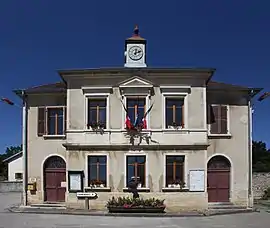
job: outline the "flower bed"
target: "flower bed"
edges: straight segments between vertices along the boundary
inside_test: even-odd
[[[135,199],[127,197],[117,197],[119,198],[112,197],[107,203],[107,209],[108,209],[110,213],[164,213],[164,211],[166,207],[164,203],[164,200],[161,200],[153,198],[145,199],[139,198]]]

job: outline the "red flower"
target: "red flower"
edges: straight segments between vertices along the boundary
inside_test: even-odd
[[[131,206],[132,205],[124,204],[123,207],[126,208],[130,208]]]

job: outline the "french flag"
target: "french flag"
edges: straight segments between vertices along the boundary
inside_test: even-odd
[[[143,129],[147,129],[147,121],[145,117],[144,119],[143,117],[142,122]]]
[[[129,117],[130,116],[126,116],[125,125],[126,129],[131,129],[132,127],[131,121]]]

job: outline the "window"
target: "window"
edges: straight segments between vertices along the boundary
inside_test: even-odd
[[[39,107],[38,110],[38,134],[39,136],[48,135],[63,135],[65,134],[66,124],[66,114],[65,116],[66,111],[66,107]]]
[[[106,187],[107,185],[107,156],[105,155],[101,155],[103,156],[88,156],[88,186],[96,185],[96,187]]]
[[[18,180],[22,180],[23,174],[21,173],[15,173],[15,179]]]
[[[166,118],[166,128],[177,127],[184,127],[184,98],[165,98],[166,108],[166,114],[165,112]]]
[[[63,108],[48,108],[47,111],[47,119],[48,123],[47,128],[48,132],[46,133],[49,135],[63,135],[64,133],[64,112]]]
[[[179,184],[184,183],[184,164],[185,156],[181,156],[167,155],[166,158],[166,187],[173,184]]]
[[[128,115],[133,126],[135,126],[138,124],[142,123],[142,120],[144,115],[146,111],[146,99],[144,98],[127,98],[127,109]]]
[[[210,124],[210,134],[228,134],[228,107],[225,105],[213,105],[208,107],[209,109],[212,108],[212,111],[214,119],[212,124]],[[210,110],[209,113],[211,113]]]
[[[103,129],[106,129],[106,115],[107,99],[105,98],[100,98],[94,99],[96,98],[90,99],[89,97],[88,102],[88,121],[87,125],[88,127],[92,127],[96,124],[99,124],[97,125],[102,126]]]
[[[141,187],[146,187],[146,166],[145,168],[146,162],[146,156],[127,156],[126,159],[126,173],[127,171],[126,180],[126,184],[128,187],[128,184],[131,180],[133,177],[138,178],[138,180],[141,185]]]

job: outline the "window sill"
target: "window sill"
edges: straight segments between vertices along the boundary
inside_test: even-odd
[[[182,188],[182,189],[179,187],[164,187],[166,188],[162,188],[162,192],[189,192],[189,189],[187,188]]]
[[[172,129],[166,128],[161,130],[165,133],[188,133],[190,130],[184,128],[174,129]]]
[[[91,133],[91,132],[95,133],[100,132],[108,132],[111,130],[109,129],[90,129],[86,128],[85,130],[84,128],[84,132]]]
[[[65,139],[66,135],[43,135],[43,138],[46,139]]]
[[[208,138],[211,138],[209,139],[214,138],[223,138],[228,139],[232,138],[232,135],[230,134],[208,134]]]
[[[89,187],[84,187],[85,192],[111,192],[111,188],[109,187],[97,187],[93,188]]]
[[[140,192],[150,192],[150,188],[142,187],[141,188],[137,188],[137,191]],[[129,192],[128,188],[123,188],[123,192]]]

